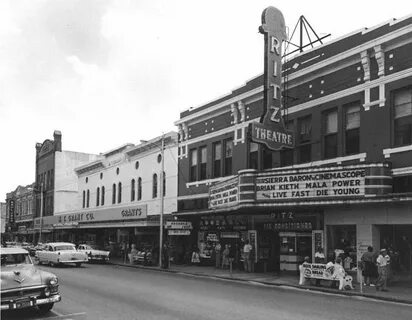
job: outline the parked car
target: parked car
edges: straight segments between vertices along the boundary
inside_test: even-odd
[[[52,266],[56,265],[65,264],[74,264],[78,267],[80,267],[82,263],[88,262],[88,256],[83,252],[77,251],[74,244],[65,242],[55,242],[53,243],[47,243],[43,251],[36,251],[37,258],[39,264],[46,263]]]
[[[1,310],[18,309],[37,307],[43,314],[52,309],[53,305],[61,300],[58,288],[58,279],[53,273],[42,271],[35,267],[27,251],[20,248],[1,248]]]
[[[94,245],[93,245],[82,244],[78,246],[78,251],[86,253],[88,257],[89,262],[96,261],[106,262],[109,261],[110,251],[102,250],[98,247]]]
[[[40,243],[37,244],[37,245],[33,247],[28,250],[30,255],[33,256],[37,257],[37,251],[41,251],[45,250],[45,248],[46,244]]]

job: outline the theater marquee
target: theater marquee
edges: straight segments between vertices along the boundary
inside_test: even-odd
[[[325,172],[313,172],[285,175],[280,175],[260,176],[256,177],[256,200],[295,199],[318,198],[326,198],[331,197],[335,198],[346,197],[357,197],[365,195],[365,178],[366,174],[365,169],[354,169],[350,170],[344,170]]]

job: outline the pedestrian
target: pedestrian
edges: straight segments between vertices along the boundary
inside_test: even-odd
[[[324,256],[323,248],[319,247],[318,247],[314,257],[315,257],[315,263],[325,263],[325,254]]]
[[[230,245],[226,244],[222,254],[222,268],[225,269],[227,267],[229,267],[229,255],[230,253],[229,246]]]
[[[163,245],[162,252],[162,265],[163,269],[168,269],[169,267],[169,247],[166,241]]]
[[[217,242],[215,246],[215,264],[216,268],[220,268],[221,264],[221,248],[222,250],[220,242]]]
[[[244,267],[244,271],[249,272],[251,272],[251,252],[253,248],[248,239],[246,239],[245,244],[243,248]]]
[[[197,248],[193,251],[191,259],[191,263],[194,265],[199,265],[200,263],[200,258],[199,249]]]
[[[365,281],[364,285],[369,286],[375,286],[372,282],[371,280],[376,276],[376,266],[374,262],[375,254],[374,256],[373,247],[368,245],[367,252],[363,253],[362,258],[361,256],[361,261],[363,264],[362,276],[363,276]]]
[[[388,261],[386,257],[387,253],[386,249],[381,249],[378,257],[376,262],[378,269],[378,279],[376,285],[376,290],[379,291],[388,291],[387,288],[387,269]]]

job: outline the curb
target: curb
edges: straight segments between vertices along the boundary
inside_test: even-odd
[[[412,305],[412,300],[409,300],[392,297],[387,297],[377,296],[372,294],[348,291],[339,291],[332,289],[317,287],[308,286],[304,286],[289,284],[279,283],[275,283],[263,281],[258,281],[227,276],[213,275],[204,274],[188,272],[178,270],[168,269],[160,269],[158,268],[140,265],[133,265],[113,262],[109,261],[108,264],[131,268],[148,270],[160,272],[179,274],[201,277],[210,278],[248,283],[248,284],[257,283],[273,287],[288,287],[298,289],[304,291],[309,291],[327,293],[337,295],[353,297],[362,297],[371,299],[375,300]]]

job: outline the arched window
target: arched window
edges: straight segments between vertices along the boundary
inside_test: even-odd
[[[142,199],[142,180],[140,176],[138,179],[137,194],[137,199],[138,201]]]
[[[102,186],[101,191],[101,206],[104,206],[105,198],[105,188],[106,187]]]
[[[164,171],[163,173],[163,197],[167,196],[166,195],[166,175]]]
[[[118,184],[118,203],[121,203],[122,197],[122,184],[120,181]]]
[[[85,208],[85,191],[83,191],[82,203],[82,207]]]
[[[100,189],[101,188],[97,187],[96,194],[96,206],[98,207],[100,203]]]
[[[158,183],[157,178],[157,174],[155,174],[157,173],[153,174],[153,183],[152,196],[153,198],[157,198],[157,185]]]
[[[135,181],[133,178],[131,181],[131,201],[134,201],[135,199]]]
[[[91,191],[87,190],[87,203],[86,204],[87,208],[89,208],[90,198],[90,192]]]
[[[113,184],[112,191],[112,204],[115,204],[116,202],[116,184]]]

